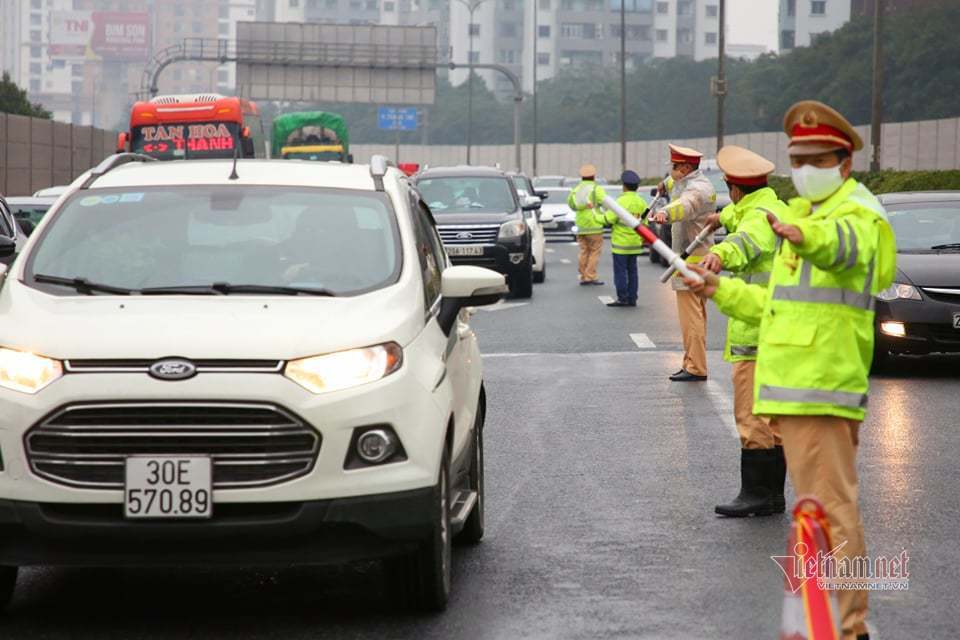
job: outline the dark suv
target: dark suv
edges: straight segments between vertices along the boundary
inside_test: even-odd
[[[429,169],[417,175],[416,186],[434,215],[441,238],[452,263],[487,267],[506,275],[510,291],[515,297],[528,298],[533,294],[533,266],[531,233],[523,215],[524,208],[521,204],[511,178],[504,172],[493,168],[461,166]]]

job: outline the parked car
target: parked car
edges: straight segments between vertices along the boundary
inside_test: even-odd
[[[532,297],[534,278],[533,235],[527,223],[525,212],[535,210],[539,204],[521,202],[511,179],[506,173],[496,168],[469,166],[430,168],[416,176],[416,186],[437,220],[437,226],[447,252],[453,264],[466,264],[488,267],[505,275],[512,295],[519,298]]]
[[[450,266],[432,217],[404,176],[379,156],[369,166],[289,160],[148,161],[132,154],[118,154],[79,178],[48,215],[0,288],[0,432],[3,450],[0,477],[0,602],[9,601],[20,565],[138,566],[315,564],[381,556],[398,598],[422,609],[444,609],[451,587],[451,540],[478,541],[484,533],[483,430],[486,403],[478,344],[463,308],[497,302],[506,291],[504,277],[485,268]]]
[[[70,187],[67,185],[58,185],[39,190],[34,193],[32,197],[39,198],[52,198],[55,200],[68,191]]]
[[[561,175],[545,175],[543,176],[536,176],[531,180],[536,189],[540,189],[556,187],[562,187],[566,178]]]
[[[11,264],[22,247],[26,240],[26,234],[15,219],[5,200],[0,196],[0,264],[8,265]]]
[[[960,353],[960,191],[947,192],[918,192],[885,194],[879,197],[886,210],[897,239],[897,274],[893,285],[879,294],[876,309],[875,368],[881,368],[890,363],[892,356],[901,354]]]
[[[57,199],[57,197],[43,196],[45,197],[12,197],[6,200],[12,214],[19,224],[25,235],[29,236],[42,219],[51,206]]]
[[[542,203],[541,212],[548,215],[552,218],[551,223],[545,225],[544,230],[547,238],[556,238],[576,240],[575,229],[575,214],[568,205],[567,201],[571,189],[564,187],[547,187],[540,190],[547,195]]]

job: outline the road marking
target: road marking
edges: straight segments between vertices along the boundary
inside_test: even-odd
[[[646,333],[630,333],[630,337],[639,349],[655,349],[656,346],[649,338]]]
[[[552,248],[545,248],[545,252],[548,253],[555,253],[556,250]]]
[[[559,261],[563,264],[572,264],[572,261],[569,259],[564,258]]]
[[[598,296],[598,300],[599,299],[601,303],[606,304],[604,305],[614,302],[614,298],[610,296]]]
[[[506,303],[501,300],[501,301],[493,305],[478,307],[478,311],[492,312],[496,312],[525,306],[531,303],[526,302],[514,303]]]
[[[737,430],[733,414],[733,404],[728,394],[713,379],[708,379],[706,383],[706,394],[728,430],[735,438],[739,439],[739,434]]]

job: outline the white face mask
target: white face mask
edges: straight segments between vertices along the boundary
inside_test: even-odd
[[[840,171],[840,165],[828,168],[819,168],[812,165],[803,165],[801,168],[792,168],[792,180],[800,196],[812,202],[820,202],[826,199],[839,189],[844,184],[844,179]]]

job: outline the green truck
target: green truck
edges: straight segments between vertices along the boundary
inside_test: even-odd
[[[282,114],[274,119],[272,127],[272,156],[276,158],[327,161],[352,162],[352,157],[349,152],[349,134],[344,118],[338,114],[320,111]]]

